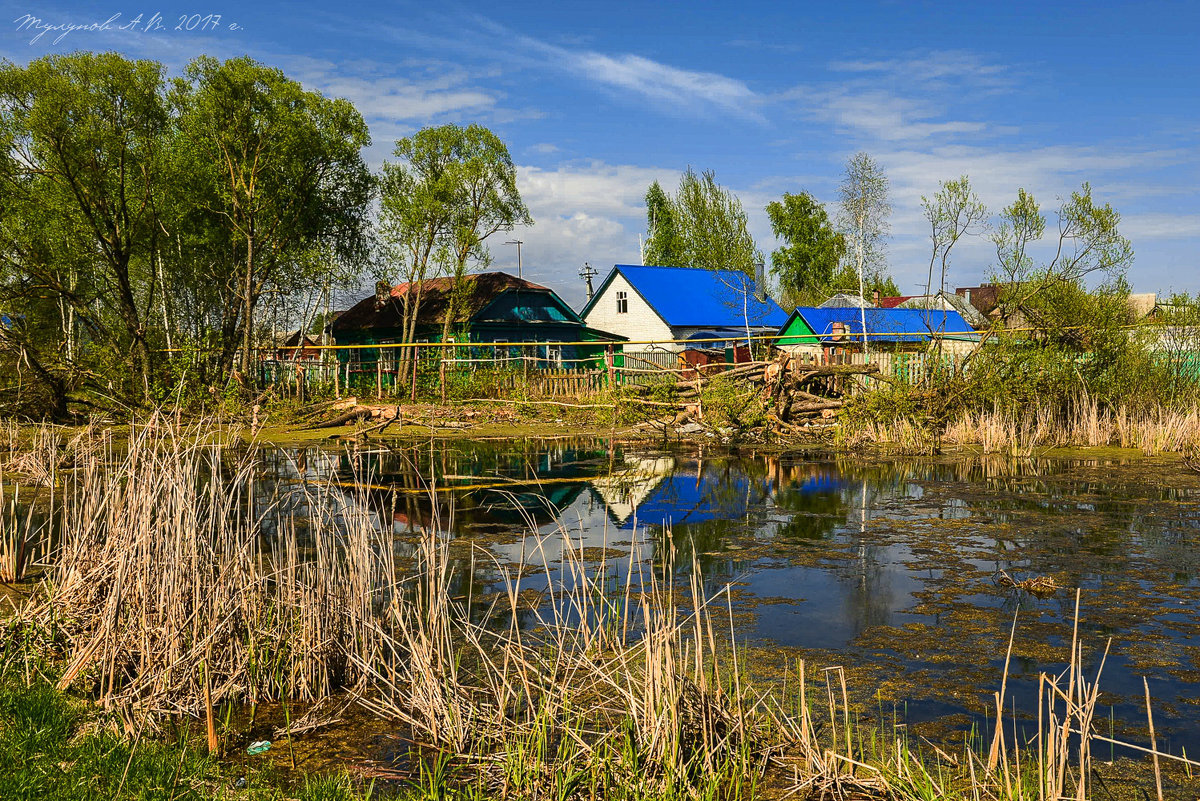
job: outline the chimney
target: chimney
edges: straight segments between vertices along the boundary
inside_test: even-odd
[[[878,307],[880,306],[880,291],[877,289],[873,291],[872,300],[873,306]]]
[[[758,302],[762,303],[766,301],[765,280],[765,269],[763,261],[755,263],[755,272],[754,276],[755,286],[755,297]]]

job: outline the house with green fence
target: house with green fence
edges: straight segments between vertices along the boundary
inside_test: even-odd
[[[330,326],[340,365],[349,384],[363,374],[389,385],[396,380],[401,361],[411,364],[398,347],[371,347],[402,344],[407,310],[416,309],[413,340],[420,369],[437,371],[447,364],[455,370],[501,369],[518,370],[571,370],[594,369],[605,366],[606,353],[620,353],[623,337],[589,327],[553,290],[501,271],[466,275],[458,281],[445,277],[381,288],[340,315]]]

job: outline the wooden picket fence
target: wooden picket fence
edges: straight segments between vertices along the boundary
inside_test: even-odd
[[[531,371],[527,376],[520,373],[508,373],[499,377],[495,386],[502,391],[523,390],[532,395],[544,397],[577,397],[602,391],[607,384],[607,375],[605,370],[586,369],[542,369]]]

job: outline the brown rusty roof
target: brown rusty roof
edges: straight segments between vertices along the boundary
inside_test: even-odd
[[[451,325],[464,324],[501,294],[510,290],[549,292],[548,288],[502,272],[487,272],[463,276],[463,293],[456,306]],[[363,299],[340,316],[332,325],[333,332],[378,328],[400,328],[402,324],[403,297],[414,288],[409,283],[401,283],[391,289],[389,301],[379,308],[374,295]],[[449,276],[425,280],[421,287],[417,325],[442,325],[450,302],[450,291],[455,283]]]

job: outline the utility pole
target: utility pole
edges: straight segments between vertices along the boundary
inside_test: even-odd
[[[524,241],[517,239],[505,241],[505,244],[514,244],[517,246],[518,258],[518,277],[522,279],[522,266],[521,247]]]
[[[587,296],[588,302],[592,300],[594,293],[592,278],[599,273],[586,262],[578,274],[586,281],[587,291]]]

